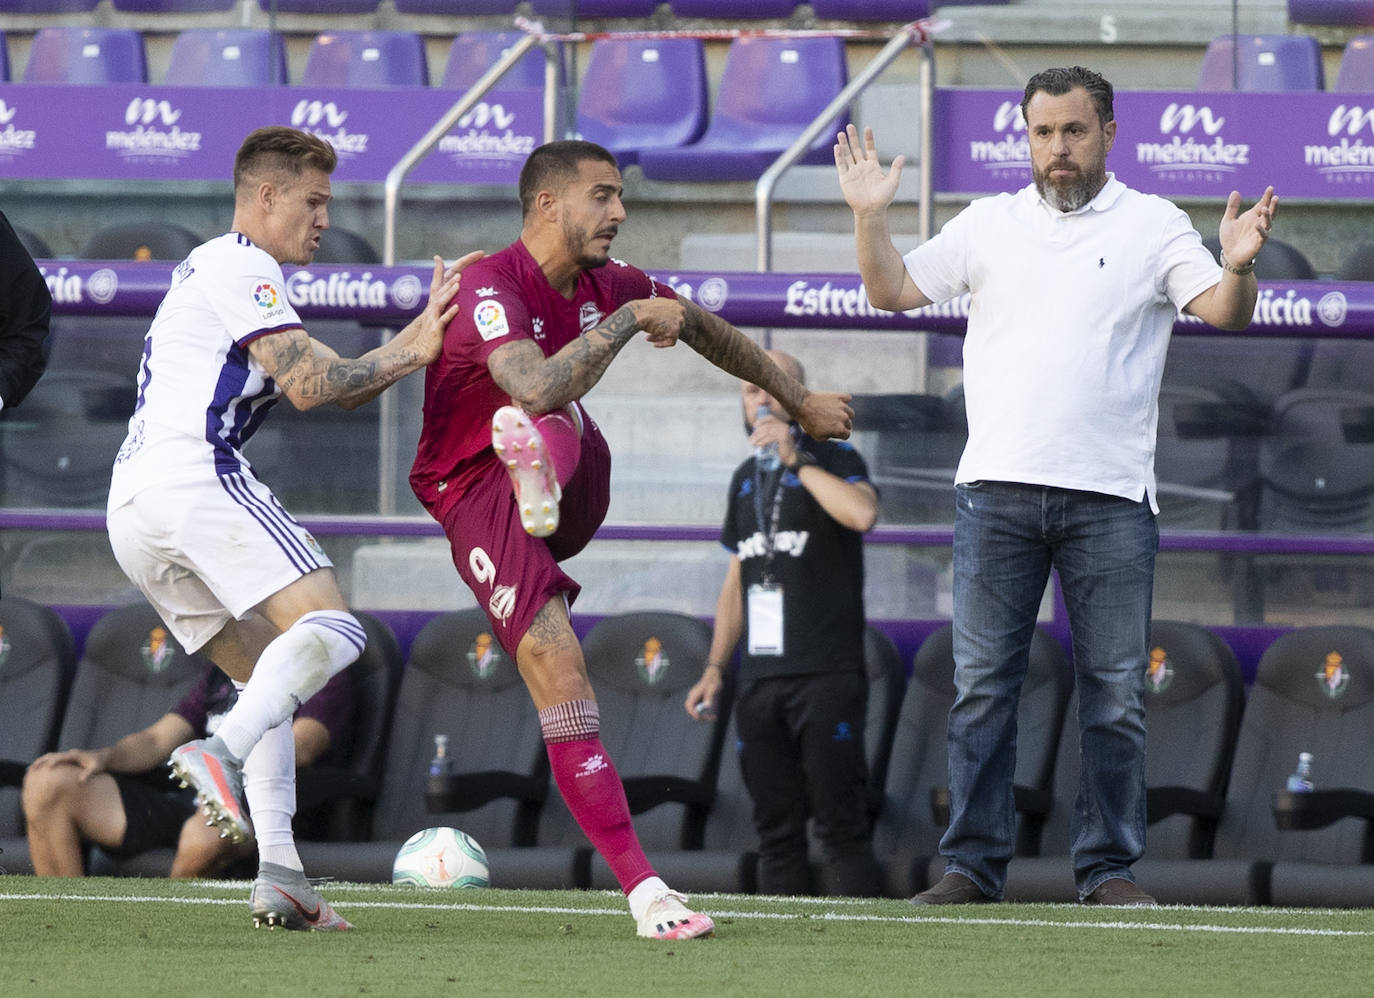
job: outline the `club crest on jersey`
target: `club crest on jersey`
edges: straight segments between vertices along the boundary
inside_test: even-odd
[[[274,284],[268,281],[259,282],[253,289],[252,295],[255,306],[261,318],[265,320],[269,320],[284,317],[286,313],[284,302],[284,296]]]
[[[1324,694],[1331,699],[1337,699],[1345,693],[1350,681],[1350,673],[1344,668],[1342,656],[1336,650],[1327,654],[1322,668],[1314,674]]]
[[[168,632],[163,627],[154,627],[149,633],[141,648],[141,654],[146,667],[153,673],[160,673],[165,671],[171,666],[175,656],[175,649],[169,638]]]
[[[491,634],[487,632],[481,632],[474,640],[466,655],[467,660],[473,675],[481,679],[489,678],[493,674],[500,663],[501,657],[500,653]]]
[[[1162,693],[1170,686],[1174,677],[1174,670],[1170,664],[1165,650],[1161,647],[1156,647],[1150,650],[1147,674],[1147,686],[1153,693]]]
[[[509,334],[509,326],[504,308],[499,302],[487,300],[480,303],[473,312],[473,319],[480,336],[485,342]]]
[[[640,654],[635,660],[636,667],[642,678],[652,686],[663,678],[671,663],[668,656],[664,653],[660,639],[651,636],[645,642]]]
[[[603,314],[595,302],[584,302],[579,309],[579,323],[580,331],[584,333],[598,326],[602,322]]]

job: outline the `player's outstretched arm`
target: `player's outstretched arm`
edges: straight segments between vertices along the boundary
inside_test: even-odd
[[[423,312],[387,343],[355,359],[342,358],[298,328],[258,338],[248,348],[294,406],[304,411],[329,403],[351,410],[371,400],[397,380],[431,363],[440,353],[445,328],[458,309],[452,302],[460,286],[462,270],[483,255],[480,251],[468,254],[449,268],[436,255],[429,299]]]
[[[626,343],[641,330],[645,330],[656,345],[671,345],[683,323],[682,304],[675,299],[655,298],[632,301],[621,306],[600,324],[570,342],[553,355],[546,357],[536,343],[527,339],[515,340],[498,348],[488,357],[488,368],[497,384],[520,406],[532,414],[555,410],[583,397],[598,381]]]
[[[806,433],[816,439],[836,438],[847,439],[852,429],[853,411],[849,404],[850,394],[811,391],[777,366],[762,348],[729,323],[689,301],[683,300],[684,322],[678,338],[714,365],[742,380],[758,386],[780,402],[790,415],[798,421]]]

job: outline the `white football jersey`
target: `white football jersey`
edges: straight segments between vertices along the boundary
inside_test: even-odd
[[[280,395],[280,389],[249,354],[248,345],[261,336],[303,325],[286,297],[282,269],[274,258],[241,234],[230,232],[202,244],[174,269],[171,286],[146,334],[137,385],[137,403],[126,438],[115,459],[108,505],[113,510],[144,489],[168,483],[252,473],[241,451]]]

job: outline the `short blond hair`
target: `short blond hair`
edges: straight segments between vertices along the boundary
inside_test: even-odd
[[[240,146],[235,159],[233,180],[236,193],[262,173],[279,173],[299,178],[306,170],[318,170],[330,175],[337,165],[337,155],[332,145],[310,133],[284,126],[269,126],[252,131]]]

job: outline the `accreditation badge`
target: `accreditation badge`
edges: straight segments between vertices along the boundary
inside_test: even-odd
[[[783,590],[779,584],[752,584],[747,591],[748,654],[780,656],[784,653],[783,634]]]

